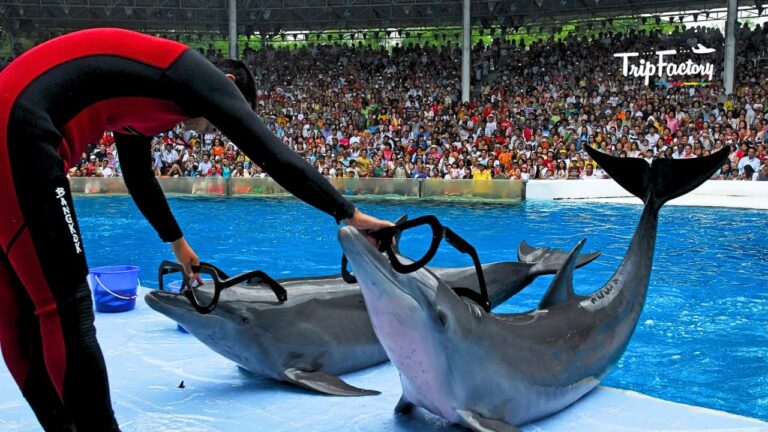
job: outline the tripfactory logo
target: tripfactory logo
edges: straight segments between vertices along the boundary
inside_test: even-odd
[[[680,86],[709,86],[712,82],[670,81],[675,76],[698,76],[705,77],[711,81],[714,74],[714,65],[710,63],[697,63],[690,59],[683,63],[674,63],[669,61],[669,56],[674,56],[678,52],[674,49],[655,52],[657,58],[655,62],[640,59],[638,64],[630,64],[630,58],[639,57],[640,53],[634,52],[613,54],[623,59],[622,70],[624,76],[638,78],[643,77],[647,86],[650,82],[651,77],[658,77],[657,85]],[[696,55],[707,55],[712,53],[716,50],[699,45],[691,51]],[[661,80],[665,75],[668,80]]]

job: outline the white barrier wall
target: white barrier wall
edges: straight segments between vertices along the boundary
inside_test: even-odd
[[[526,193],[526,199],[533,200],[572,199],[605,198],[629,197],[633,196],[622,188],[613,180],[535,180],[527,182]]]
[[[710,180],[691,192],[670,202],[673,205],[727,207],[762,209],[768,209],[768,182]],[[631,195],[612,180],[538,180],[527,183],[526,200],[580,199],[592,201],[629,203],[640,203],[639,199]]]

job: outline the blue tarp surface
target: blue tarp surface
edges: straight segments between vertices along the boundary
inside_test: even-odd
[[[396,370],[388,364],[344,376],[352,385],[383,391],[379,397],[347,398],[321,396],[287,385],[256,377],[236,367],[233,363],[210,350],[192,336],[177,331],[174,322],[155,312],[139,301],[135,311],[116,314],[97,314],[98,336],[107,361],[114,408],[123,431],[179,432],[216,431],[367,431],[457,431],[461,429],[421,410],[407,417],[393,415],[393,409],[400,395],[400,384]],[[522,428],[525,432],[586,431],[596,432],[639,431],[768,431],[768,423],[701,408],[667,402],[636,393],[601,387],[561,413]],[[0,430],[8,432],[41,430],[4,365],[0,365]]]

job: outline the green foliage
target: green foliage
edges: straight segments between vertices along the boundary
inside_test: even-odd
[[[11,54],[11,50],[10,41],[7,33],[3,33],[3,37],[0,40],[0,58],[8,58]],[[37,40],[27,37],[22,36],[16,39],[16,43],[19,44],[26,50],[44,41],[45,40]]]
[[[474,27],[472,31],[472,46],[481,43],[489,46],[494,39],[503,36],[507,40],[528,45],[534,42],[545,41],[560,41],[570,36],[590,39],[598,37],[600,33],[608,31],[623,33],[635,29],[646,34],[655,31],[670,33],[683,26],[678,22],[670,23],[666,18],[657,22],[655,18],[619,17],[610,20],[600,19],[582,19],[556,24],[528,24],[517,29],[495,26],[485,29]],[[460,46],[462,40],[461,27],[423,27],[401,30],[400,37],[390,38],[392,29],[350,30],[330,30],[322,32],[310,32],[299,35],[279,35],[268,39],[268,45],[277,48],[294,49],[318,45],[338,45],[378,49],[382,48],[391,49],[397,44],[404,46],[410,45],[443,47],[447,45]],[[229,50],[229,41],[215,34],[178,35],[179,41],[206,53],[211,44],[215,50],[227,57]],[[241,35],[238,40],[238,50],[241,54],[246,45],[258,51],[262,46],[262,36],[254,35],[249,38]],[[10,53],[10,44],[6,34],[0,41],[0,57],[8,57]],[[42,41],[21,36],[18,40],[26,50]],[[748,18],[745,23],[753,25]],[[350,33],[354,33],[354,37],[350,39]]]

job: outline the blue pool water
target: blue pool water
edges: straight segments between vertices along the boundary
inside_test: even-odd
[[[667,400],[702,406],[768,420],[768,236],[765,230],[766,212],[738,210],[667,207],[663,209],[648,300],[635,335],[617,369],[605,380],[606,385],[633,390]],[[588,237],[584,251],[600,250],[604,253],[596,262],[575,273],[575,289],[584,294],[602,286],[616,268],[624,254],[640,214],[641,206],[552,202],[527,202],[517,205],[424,204],[412,201],[392,203],[360,202],[360,207],[369,213],[393,220],[405,212],[414,217],[433,213],[476,247],[483,262],[516,259],[516,247],[523,238],[533,245],[571,249],[580,238]],[[340,254],[333,219],[300,202],[291,200],[174,198],[169,201],[190,243],[202,259],[218,265],[231,274],[260,267],[276,277],[301,276],[337,273]],[[141,282],[156,287],[156,268],[161,260],[173,258],[127,197],[82,197],[75,200],[90,267],[117,264],[135,264],[142,267]],[[522,311],[536,306],[551,278],[541,278],[496,311]],[[469,266],[468,259],[445,245],[436,259],[435,265]],[[420,241],[403,238],[403,248]]]

